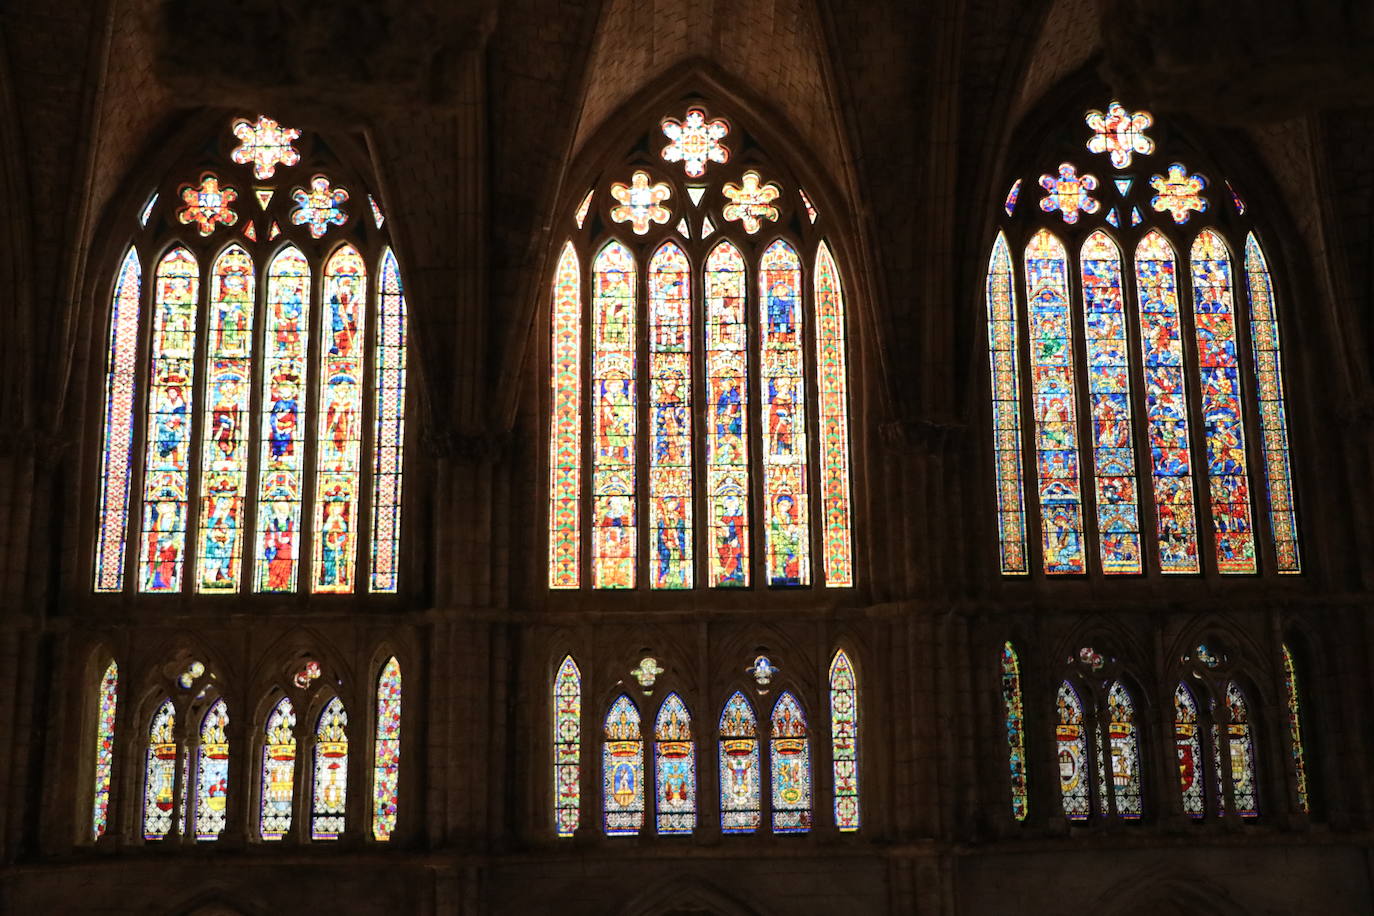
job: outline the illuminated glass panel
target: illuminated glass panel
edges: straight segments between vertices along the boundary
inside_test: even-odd
[[[335,840],[344,832],[347,791],[348,759],[347,714],[340,699],[334,696],[326,706],[317,723],[314,751],[314,768],[311,836],[313,840]]]
[[[553,282],[551,312],[552,334],[550,478],[550,567],[549,584],[551,588],[577,588],[581,582],[579,569],[582,413],[581,409],[582,323],[580,265],[575,249],[569,241],[563,248]]]
[[[602,771],[605,834],[609,836],[638,834],[643,827],[644,815],[644,753],[639,711],[627,695],[621,695],[612,705],[605,720]]]
[[[1174,694],[1174,717],[1175,745],[1183,808],[1186,814],[1195,819],[1202,819],[1205,815],[1205,797],[1202,748],[1199,729],[1197,705],[1192,693],[1184,684],[1179,683]]]
[[[995,242],[987,273],[986,292],[991,381],[993,396],[994,452],[996,460],[1000,566],[1002,574],[1028,574],[1022,462],[1018,336],[1018,322],[1012,264],[1005,236],[1000,232]]]
[[[107,830],[114,748],[114,742],[118,693],[118,665],[112,660],[105,670],[99,685],[95,751],[95,772],[92,819],[92,840],[99,839]]]
[[[1256,236],[1249,234],[1245,246],[1245,262],[1249,296],[1251,339],[1257,385],[1261,440],[1269,502],[1269,514],[1276,554],[1278,573],[1302,572],[1290,465],[1288,432],[1277,309],[1272,283],[1266,259]]]
[[[759,272],[761,343],[760,385],[763,401],[761,406],[763,438],[763,493],[766,521],[766,581],[771,586],[810,585],[810,513],[807,482],[806,412],[805,407],[801,262],[792,246],[780,239],[772,243],[761,256]]]
[[[172,813],[176,774],[177,746],[175,732],[175,713],[171,699],[164,699],[153,714],[149,728],[145,765],[143,831],[146,840],[161,840],[169,833],[172,823]]]
[[[772,728],[770,746],[772,807],[772,823],[774,833],[807,833],[812,827],[812,781],[807,726],[804,714],[797,700],[790,691],[784,691],[774,705],[771,717]]]
[[[252,386],[253,323],[256,303],[253,258],[240,245],[231,245],[216,258],[211,269],[207,331],[207,392],[202,439],[202,468],[196,589],[202,592],[235,592],[240,588],[251,424],[249,400]]]
[[[825,583],[828,588],[853,586],[850,501],[849,456],[850,452],[848,407],[845,306],[839,271],[825,241],[818,245],[815,266],[815,303],[817,372],[819,400],[821,477],[823,498],[823,520],[822,531]]]
[[[308,332],[310,315],[310,268],[300,250],[289,244],[275,256],[269,266],[262,377],[261,441],[256,532],[255,591],[284,592],[296,589],[305,449]]]
[[[1108,729],[1111,757],[1111,773],[1116,812],[1118,816],[1127,819],[1140,819],[1142,812],[1142,799],[1139,746],[1134,706],[1128,692],[1119,681],[1114,681],[1108,689]]]
[[[99,508],[94,585],[99,592],[119,591],[123,588],[134,427],[133,417],[141,301],[141,269],[137,251],[131,247],[122,262],[112,299],[103,420],[103,444],[101,468],[101,492]]]
[[[260,818],[260,836],[267,841],[281,840],[291,827],[297,742],[294,733],[296,715],[289,699],[283,696],[274,707],[266,722],[261,779]]]
[[[399,662],[393,656],[384,665],[378,678],[373,773],[372,826],[374,840],[389,841],[397,824],[401,722],[402,680]]]
[[[1201,379],[1201,396],[1206,435],[1211,502],[1218,566],[1221,573],[1252,573],[1257,572],[1241,399],[1241,384],[1232,293],[1233,280],[1230,253],[1222,237],[1211,229],[1201,231],[1192,246],[1191,257],[1195,328]]]
[[[635,584],[637,539],[636,478],[636,279],[634,257],[628,248],[614,240],[602,248],[593,265],[593,322],[592,385],[595,399],[593,422],[593,506],[592,587],[597,588],[632,588]]]
[[[146,592],[175,592],[180,591],[186,548],[199,275],[198,262],[188,249],[178,246],[167,253],[158,264],[155,278],[148,415],[141,536],[143,541],[140,590]]]
[[[374,356],[374,402],[376,406],[372,514],[370,592],[394,592],[398,587],[404,455],[408,320],[398,263],[390,247],[382,252],[377,303],[378,328]]]
[[[756,717],[752,706],[743,694],[737,691],[726,701],[719,723],[719,765],[721,824],[723,833],[751,833],[757,830],[761,821],[761,792],[760,755]]]
[[[829,683],[831,725],[831,743],[834,783],[834,812],[837,829],[841,832],[856,832],[860,826],[860,803],[859,780],[857,684],[854,669],[846,653],[838,649],[830,665]]]
[[[710,519],[709,580],[712,587],[744,587],[750,583],[749,488],[749,466],[746,419],[748,410],[747,287],[744,261],[737,247],[726,239],[714,246],[705,263],[705,369],[707,378],[706,435],[707,489]]]
[[[690,714],[678,694],[670,693],[661,704],[655,726],[656,814],[659,835],[691,834],[696,827],[696,800],[697,790],[695,756]]]
[[[1028,779],[1024,732],[1024,714],[1018,655],[1010,642],[1005,642],[1001,654],[1002,691],[1006,721],[1011,797],[1011,811],[1015,820],[1024,822],[1028,813]]]
[[[676,242],[668,241],[661,245],[650,261],[648,275],[648,312],[650,399],[649,508],[651,588],[683,589],[693,587],[693,549],[691,356],[692,320],[691,277],[688,259]]]
[[[1146,411],[1161,569],[1163,573],[1196,573],[1200,571],[1194,501],[1179,303],[1174,251],[1164,235],[1151,229],[1136,247],[1135,264],[1145,381]]]
[[[1065,816],[1071,821],[1086,821],[1090,815],[1090,779],[1088,769],[1087,736],[1082,703],[1076,691],[1068,682],[1061,682],[1057,695],[1057,715],[1056,736],[1061,795]]]
[[[1298,808],[1303,813],[1310,813],[1304,747],[1302,735],[1301,716],[1302,708],[1298,682],[1292,655],[1287,645],[1282,645],[1286,711],[1296,784]]]
[[[1130,367],[1122,284],[1121,254],[1116,244],[1100,230],[1089,236],[1081,250],[1085,344],[1088,372],[1087,385],[1092,423],[1092,438],[1100,554],[1105,574],[1141,574],[1142,564],[1129,373]]]
[[[1080,480],[1072,319],[1068,287],[1066,250],[1057,237],[1045,230],[1038,231],[1026,247],[1024,264],[1029,308],[1029,341],[1044,556],[1043,565],[1047,574],[1078,574],[1086,572]]]
[[[226,825],[226,815],[228,784],[229,743],[227,734],[228,722],[227,705],[223,699],[218,699],[206,713],[201,722],[199,746],[197,750],[195,826],[196,837],[200,841],[213,841],[218,839]]]
[[[1232,792],[1237,812],[1241,817],[1255,817],[1259,815],[1255,751],[1246,697],[1235,682],[1229,682],[1226,689],[1226,701],[1230,714],[1230,721],[1227,727]]]
[[[581,687],[580,672],[572,656],[565,656],[556,674],[553,693],[554,707],[553,727],[554,761],[555,827],[558,837],[572,836],[580,824],[580,759]]]

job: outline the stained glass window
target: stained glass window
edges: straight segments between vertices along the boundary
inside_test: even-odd
[[[216,841],[225,829],[228,791],[229,746],[227,705],[223,699],[217,699],[203,717],[200,728],[199,745],[197,749],[196,780],[195,833],[199,841]]]
[[[172,702],[168,697],[156,708],[149,725],[144,784],[143,831],[146,840],[161,840],[170,832],[172,824],[172,812],[176,777],[178,749],[177,744],[175,714]]]
[[[655,758],[657,831],[661,835],[691,834],[696,826],[696,808],[697,786],[695,749],[690,713],[677,693],[670,693],[663,700],[655,723]]]
[[[270,841],[281,840],[291,828],[294,793],[296,750],[297,743],[295,737],[296,715],[289,698],[282,697],[272,709],[265,724],[259,812],[260,834],[263,840]]]
[[[801,263],[793,247],[781,239],[771,244],[760,257],[759,284],[762,357],[760,376],[764,474],[763,487],[766,525],[766,578],[772,586],[793,586],[810,584],[809,506],[806,459],[807,451],[803,353],[803,321],[801,295]]]
[[[92,821],[92,840],[98,840],[107,830],[114,751],[115,728],[118,697],[118,665],[112,660],[105,670],[98,687],[98,702],[96,726],[94,787]]]
[[[1142,813],[1142,798],[1139,745],[1134,705],[1128,692],[1120,681],[1113,681],[1108,690],[1108,730],[1111,758],[1111,774],[1116,814],[1125,819],[1139,819]]]
[[[1023,574],[1029,572],[1026,554],[1026,527],[1022,473],[1018,321],[1011,259],[1004,234],[998,233],[988,269],[986,289],[990,366],[993,397],[994,450],[996,467],[998,518],[1001,569],[1004,574]]]
[[[820,433],[821,476],[823,499],[823,519],[822,538],[826,585],[834,587],[853,585],[850,507],[849,441],[845,306],[839,272],[828,246],[823,240],[818,246],[815,265],[815,297]]]
[[[579,669],[571,656],[565,656],[555,676],[553,693],[554,711],[553,719],[555,826],[558,836],[572,836],[580,824],[581,728],[581,677]]]
[[[1254,817],[1259,814],[1255,748],[1251,727],[1248,704],[1245,695],[1233,680],[1227,684],[1225,698],[1229,714],[1229,723],[1226,729],[1230,762],[1231,788],[1236,810],[1241,817]]]
[[[594,264],[592,382],[595,402],[593,406],[593,504],[592,585],[597,588],[632,588],[635,583],[637,538],[636,473],[636,275],[634,258],[628,247],[612,241],[602,249]]]
[[[769,752],[771,767],[772,822],[774,833],[808,833],[812,823],[812,786],[811,767],[806,719],[798,701],[790,691],[783,691],[774,705],[771,717],[771,738]]]
[[[650,408],[649,491],[649,527],[651,542],[651,588],[689,588],[693,585],[692,410],[692,373],[691,368],[692,308],[690,265],[679,245],[668,240],[657,250],[650,262],[648,275]]]
[[[399,662],[393,656],[384,665],[378,678],[376,701],[376,717],[373,769],[372,822],[373,838],[378,841],[389,841],[397,824],[401,724],[402,680]]]
[[[1064,813],[1070,821],[1087,821],[1090,815],[1090,779],[1088,769],[1087,734],[1083,706],[1078,694],[1066,680],[1060,684],[1057,695],[1057,719],[1056,730],[1057,752],[1061,794]]]
[[[378,324],[374,361],[376,417],[372,504],[373,520],[371,536],[372,559],[370,589],[374,592],[395,592],[398,586],[405,429],[405,390],[407,367],[408,318],[399,269],[394,253],[389,247],[382,252],[377,316]]]
[[[1029,800],[1027,764],[1024,733],[1024,714],[1018,655],[1010,642],[1005,642],[1001,654],[1002,691],[1007,735],[1012,817],[1019,822],[1027,818]]]
[[[570,241],[564,245],[553,284],[552,301],[552,339],[550,477],[550,588],[575,588],[580,584],[579,549],[581,531],[579,497],[581,486],[581,371],[582,325],[580,268],[576,251]]]
[[[639,710],[628,696],[622,694],[612,705],[605,719],[602,770],[604,829],[608,836],[637,835],[643,827],[645,809],[644,788],[644,752]]]
[[[756,717],[752,705],[742,693],[736,691],[726,702],[719,721],[719,765],[721,824],[723,833],[752,833],[758,829],[761,819],[761,789],[760,756]]]
[[[705,263],[705,304],[707,399],[706,456],[711,540],[710,549],[710,584],[717,587],[746,586],[750,582],[749,545],[749,456],[745,421],[748,414],[747,287],[744,261],[737,246],[724,239],[714,246]]]
[[[856,675],[847,654],[839,649],[830,663],[829,684],[831,727],[831,747],[834,782],[834,812],[837,829],[841,832],[856,832],[860,826],[860,810],[858,736],[859,721]]]
[[[141,268],[137,251],[131,247],[122,262],[113,295],[103,417],[104,430],[101,469],[101,493],[99,509],[99,530],[96,551],[95,587],[97,591],[119,591],[123,588],[125,551],[134,429],[133,409],[141,302]]]
[[[1302,704],[1296,671],[1292,655],[1286,644],[1282,646],[1286,716],[1288,724],[1290,750],[1293,761],[1298,809],[1304,813],[1310,813],[1305,752],[1302,733]]]
[[[1179,683],[1174,694],[1174,718],[1175,744],[1182,802],[1185,813],[1196,820],[1205,816],[1205,778],[1203,774],[1203,756],[1199,729],[1198,708],[1192,693],[1186,685]]]
[[[335,840],[344,832],[347,791],[348,759],[347,714],[341,701],[336,697],[329,701],[317,722],[314,751],[313,797],[311,827],[311,837],[315,840]]]

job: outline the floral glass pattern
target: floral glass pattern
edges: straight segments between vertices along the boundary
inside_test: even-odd
[[[379,842],[389,842],[396,828],[398,813],[399,769],[401,750],[402,677],[399,661],[391,656],[383,666],[378,678],[376,697],[376,722],[374,740],[372,813],[372,837]]]
[[[553,692],[554,713],[553,718],[553,743],[554,747],[553,784],[555,799],[555,829],[559,837],[573,836],[580,823],[581,799],[580,795],[581,759],[581,674],[573,658],[567,655],[560,665],[555,677]]]
[[[552,370],[550,380],[552,407],[550,438],[550,565],[549,584],[551,588],[577,588],[581,580],[579,567],[581,530],[580,508],[581,464],[582,305],[579,259],[570,241],[564,245],[554,277],[552,293]]]
[[[377,316],[378,327],[374,355],[374,387],[376,408],[373,473],[370,592],[393,593],[397,591],[400,572],[401,521],[405,446],[405,399],[407,366],[408,320],[399,267],[392,249],[388,246],[381,255]]]
[[[690,714],[678,694],[670,693],[663,699],[655,724],[655,767],[657,832],[661,835],[690,835],[696,827],[696,806],[697,786],[695,748]]]
[[[756,717],[752,706],[744,695],[737,691],[726,702],[719,721],[719,778],[722,833],[753,833],[759,828],[761,821],[761,789],[760,754]]]
[[[1068,162],[1060,164],[1056,175],[1045,174],[1040,177],[1039,184],[1048,193],[1040,202],[1041,210],[1048,213],[1059,211],[1062,215],[1064,222],[1071,225],[1077,223],[1080,213],[1095,214],[1100,208],[1100,203],[1090,195],[1099,186],[1096,177],[1090,174],[1078,175],[1076,167]]]
[[[1305,814],[1310,812],[1306,760],[1302,731],[1302,703],[1294,661],[1288,645],[1281,645],[1282,653],[1286,716],[1289,734],[1289,745],[1293,763],[1298,810]]]
[[[118,273],[113,296],[103,411],[103,440],[95,568],[95,590],[99,592],[120,591],[124,582],[124,563],[132,466],[134,424],[133,420],[141,298],[141,267],[137,251],[132,246],[126,254]]]
[[[1028,815],[1029,801],[1027,765],[1025,746],[1023,701],[1018,656],[1011,642],[1004,642],[1001,654],[1001,670],[1002,692],[1008,748],[1009,780],[1011,795],[1011,812],[1014,819],[1019,822],[1024,821]]]
[[[817,247],[814,276],[815,281],[816,343],[820,430],[821,480],[823,505],[822,552],[826,584],[832,587],[853,586],[851,530],[848,401],[848,374],[845,333],[846,322],[844,298],[839,273],[828,246],[823,240]]]
[[[315,175],[310,182],[309,189],[297,188],[291,193],[296,206],[290,214],[291,224],[307,226],[312,238],[321,238],[331,226],[341,226],[346,223],[348,216],[342,205],[349,200],[349,192],[341,187],[332,187],[329,179],[323,175]]]
[[[744,173],[740,184],[726,183],[721,191],[730,202],[722,210],[722,217],[728,221],[739,221],[746,232],[751,235],[756,233],[762,228],[764,220],[775,221],[779,220],[780,210],[772,203],[782,196],[781,188],[773,182],[762,183],[762,176],[757,171],[749,170]]]
[[[1155,145],[1152,139],[1145,136],[1144,131],[1152,126],[1153,118],[1148,111],[1128,112],[1119,102],[1112,100],[1105,113],[1095,109],[1086,113],[1085,123],[1095,132],[1086,145],[1091,153],[1108,153],[1113,166],[1119,169],[1131,166],[1133,154],[1148,155],[1154,151]]]
[[[277,166],[292,166],[299,162],[300,154],[291,144],[302,136],[299,130],[282,126],[276,120],[260,115],[254,123],[241,118],[232,123],[231,131],[241,144],[231,154],[232,161],[239,164],[252,164],[255,179],[262,180],[273,177]]]
[[[116,717],[118,701],[118,665],[112,660],[104,671],[98,686],[96,718],[94,785],[92,819],[92,839],[97,840],[106,833],[108,826],[112,770],[113,766]]]
[[[683,120],[665,118],[661,123],[662,132],[670,141],[660,154],[666,162],[682,162],[687,176],[697,178],[703,176],[708,162],[723,164],[728,161],[729,151],[721,142],[729,133],[729,123],[719,119],[707,121],[705,111],[699,108],[689,108]]]
[[[639,711],[627,695],[621,695],[612,705],[605,719],[602,770],[604,829],[607,836],[637,835],[643,827],[645,810],[644,787],[644,752]]]
[[[1019,332],[1012,264],[1005,236],[1000,231],[994,244],[986,281],[986,297],[991,379],[998,517],[1000,568],[1003,574],[1028,574],[1022,460],[1021,405],[1019,369]]]
[[[859,729],[859,717],[857,697],[857,681],[853,666],[845,652],[838,649],[831,663],[829,673],[829,686],[831,729],[831,752],[834,783],[834,814],[837,829],[841,832],[855,832],[860,828]]]
[[[1174,163],[1167,168],[1167,176],[1155,175],[1150,178],[1150,186],[1157,192],[1150,202],[1152,208],[1157,212],[1170,214],[1176,224],[1182,225],[1187,222],[1192,212],[1206,212],[1207,200],[1201,195],[1208,185],[1206,177],[1199,173],[1190,174],[1182,163]]]
[[[619,203],[609,211],[612,221],[618,223],[630,223],[635,235],[645,235],[652,224],[666,224],[672,213],[663,203],[671,197],[672,191],[669,185],[661,182],[650,184],[650,176],[646,171],[638,170],[633,173],[630,185],[617,182],[611,186],[610,195]]]
[[[198,185],[184,184],[178,192],[184,204],[177,212],[177,220],[184,225],[195,224],[201,236],[210,236],[219,225],[232,226],[237,223],[238,215],[231,206],[238,196],[237,191],[231,187],[220,185],[219,177],[207,172]]]

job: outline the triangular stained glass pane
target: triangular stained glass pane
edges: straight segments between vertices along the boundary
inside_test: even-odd
[[[1118,177],[1113,179],[1116,187],[1120,195],[1124,197],[1128,196],[1133,183],[1133,177],[1128,176],[1126,177]]]
[[[714,232],[714,225],[708,216],[703,219],[701,238],[704,239],[710,236],[710,234]]]
[[[686,239],[690,239],[690,231],[685,217],[681,219],[677,225],[677,231]]]
[[[1119,228],[1120,224],[1119,216],[1116,208],[1114,206],[1105,217],[1108,223],[1115,227]]]
[[[799,194],[809,219],[810,223],[814,224],[817,220],[818,214],[816,210],[805,191],[798,187]]]
[[[255,188],[254,192],[261,209],[265,210],[269,204],[274,194],[274,189],[270,188]]]
[[[1139,225],[1143,220],[1138,207],[1133,207],[1131,214],[1131,225],[1134,226]]]
[[[379,205],[373,196],[369,193],[368,200],[376,228],[380,229],[385,221],[385,217]]]
[[[588,191],[579,205],[575,213],[575,221],[577,228],[581,229],[583,226],[591,205],[594,194],[594,189]]]
[[[277,238],[280,234],[280,229],[277,222],[273,221],[269,230],[269,240]]]
[[[257,236],[254,223],[250,220],[245,222],[243,230],[243,235],[251,241],[257,241]]]
[[[139,216],[139,222],[141,227],[146,227],[152,212],[158,200],[158,192],[154,191],[146,202]]]
[[[689,185],[687,188],[688,195],[694,207],[699,206],[707,188],[701,185]]]

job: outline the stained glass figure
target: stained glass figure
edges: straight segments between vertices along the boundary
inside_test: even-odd
[[[836,827],[841,832],[856,832],[860,826],[860,790],[858,740],[859,718],[857,702],[857,681],[853,667],[846,653],[839,649],[833,657],[829,671],[832,764],[834,780],[834,812]]]
[[[1305,814],[1310,813],[1304,744],[1302,734],[1302,705],[1297,676],[1292,655],[1287,645],[1282,645],[1284,687],[1286,711],[1289,734],[1289,744],[1293,762],[1298,810]]]
[[[1288,426],[1285,400],[1277,306],[1267,262],[1257,238],[1251,232],[1245,242],[1245,262],[1250,308],[1250,336],[1255,369],[1262,451],[1269,506],[1269,514],[1279,573],[1292,574],[1302,572],[1290,463]]]
[[[395,593],[398,587],[404,459],[408,324],[407,307],[397,260],[391,248],[387,246],[381,254],[377,298],[377,330],[374,353],[374,379],[375,429],[373,475],[370,591],[374,593]]]
[[[772,203],[783,195],[780,186],[772,182],[762,183],[762,176],[756,171],[750,170],[745,172],[739,185],[729,182],[723,184],[722,193],[731,202],[722,209],[721,214],[726,221],[739,221],[748,234],[756,234],[762,227],[764,220],[773,221],[779,220],[780,210]]]
[[[376,722],[374,740],[372,811],[372,830],[374,839],[380,842],[389,841],[395,831],[398,814],[399,765],[401,752],[402,677],[399,662],[392,656],[383,666],[378,678],[376,698]]]
[[[147,200],[138,217],[140,227],[146,227],[159,198],[158,192],[154,191]]]
[[[312,563],[312,591],[319,593],[350,593],[354,587],[361,477],[362,395],[365,377],[365,343],[367,307],[367,271],[362,257],[353,246],[345,244],[325,263],[319,328],[320,342],[320,373]]]
[[[571,656],[565,656],[557,672],[553,687],[554,714],[553,719],[555,817],[555,830],[559,837],[573,836],[580,823],[580,775],[581,681],[579,669]]]
[[[310,321],[310,268],[303,254],[293,245],[286,246],[269,263],[262,377],[263,383],[255,558],[254,591],[285,592],[296,589],[304,476],[307,383],[309,371],[307,357]]]
[[[754,833],[761,823],[761,789],[760,756],[756,717],[752,706],[743,694],[737,691],[725,703],[719,722],[719,765],[721,828],[723,833]]]
[[[333,188],[325,175],[316,175],[311,179],[309,189],[297,188],[291,193],[296,205],[289,215],[292,225],[307,225],[312,238],[320,238],[326,233],[331,225],[342,226],[347,220],[347,214],[343,207],[349,198],[349,192],[342,187]]]
[[[809,221],[811,224],[815,224],[818,217],[818,213],[804,189],[799,187],[798,192]]]
[[[801,706],[790,691],[784,691],[778,698],[772,710],[770,752],[771,768],[772,822],[774,833],[807,833],[812,826],[812,783],[807,724]]]
[[[1205,817],[1205,782],[1203,756],[1200,736],[1197,704],[1189,688],[1180,682],[1174,692],[1174,724],[1176,753],[1183,809],[1186,814],[1196,820]]]
[[[707,378],[706,433],[707,492],[709,523],[709,584],[713,587],[745,587],[750,582],[749,461],[746,417],[748,413],[747,286],[744,261],[737,247],[724,239],[714,247],[705,262],[705,370]]]
[[[174,708],[171,699],[164,699],[154,712],[149,726],[144,785],[143,830],[145,840],[161,840],[170,832],[172,824],[172,812],[176,777],[177,745]]]
[[[1072,821],[1087,821],[1090,815],[1090,779],[1088,769],[1088,747],[1083,706],[1078,694],[1066,680],[1060,684],[1057,695],[1057,715],[1056,736],[1061,795],[1065,816]]]
[[[141,269],[137,251],[130,246],[119,270],[112,301],[103,413],[103,442],[100,483],[100,496],[95,564],[94,587],[97,592],[122,591],[133,450],[134,408],[141,298]]]
[[[373,195],[368,194],[367,197],[374,221],[374,224],[377,229],[381,229],[385,221],[385,216],[380,206]]]
[[[576,211],[574,216],[576,227],[582,230],[587,215],[590,209],[591,202],[595,193],[594,189],[588,191],[583,198]]]
[[[609,211],[612,221],[618,223],[629,222],[635,234],[640,235],[646,234],[652,224],[665,224],[671,216],[671,209],[661,204],[671,198],[672,192],[671,186],[662,182],[651,184],[649,173],[638,169],[632,175],[630,186],[620,182],[612,183],[610,194],[619,203]]]
[[[218,699],[205,714],[201,722],[199,746],[197,750],[196,782],[195,833],[198,841],[216,841],[225,829],[228,785],[229,743],[227,734],[228,722],[227,705],[223,699]]]
[[[1093,153],[1109,153],[1112,166],[1119,169],[1131,166],[1133,154],[1150,155],[1155,149],[1154,141],[1144,135],[1144,131],[1153,125],[1153,118],[1148,111],[1128,112],[1119,102],[1112,100],[1105,113],[1099,110],[1091,110],[1086,113],[1085,122],[1095,133],[1087,142],[1087,149]]]
[[[344,832],[347,791],[348,759],[347,714],[340,699],[334,696],[326,706],[317,723],[314,751],[313,797],[311,827],[312,840],[335,840]]]
[[[1243,818],[1257,817],[1259,813],[1255,750],[1246,697],[1237,684],[1233,681],[1227,684],[1225,699],[1229,714],[1227,729],[1232,794],[1237,812]]]
[[[103,673],[98,689],[98,704],[96,720],[94,782],[92,821],[92,839],[97,840],[107,832],[114,749],[116,715],[118,700],[118,665],[112,660]]]
[[[612,705],[605,720],[602,770],[604,829],[607,836],[636,835],[642,830],[645,810],[644,789],[644,753],[639,711],[628,696],[622,694]]]
[[[760,389],[763,396],[761,423],[763,432],[763,491],[766,525],[765,579],[772,587],[810,585],[810,512],[807,477],[806,409],[804,384],[801,264],[796,252],[788,242],[779,238],[766,249],[760,259],[759,284],[761,339]]]
[[[635,265],[631,251],[614,240],[602,248],[593,265],[592,389],[594,398],[592,427],[593,443],[593,502],[592,588],[631,588],[635,585],[637,537],[636,436],[636,351],[637,347]]]
[[[266,721],[261,778],[261,794],[259,807],[260,835],[264,841],[281,840],[290,829],[292,820],[296,750],[297,744],[295,736],[296,715],[289,698],[282,697],[273,708]]]
[[[291,143],[302,135],[299,130],[281,126],[276,120],[260,115],[255,123],[241,118],[232,123],[232,132],[241,145],[231,152],[231,158],[234,163],[253,166],[255,179],[262,180],[273,177],[277,165],[291,166],[299,163],[300,155]]]
[[[1228,180],[1224,180],[1232,199],[1233,205],[1238,215],[1243,215],[1247,209],[1244,201]]]
[[[1242,392],[1232,291],[1232,266],[1228,246],[1218,233],[1207,228],[1198,235],[1191,249],[1193,308],[1200,375],[1201,401],[1205,427],[1211,502],[1218,569],[1223,573],[1253,573],[1257,571],[1242,403]]]
[[[1150,179],[1150,185],[1157,193],[1150,199],[1151,206],[1157,213],[1169,212],[1176,224],[1181,225],[1187,223],[1191,211],[1206,212],[1207,202],[1202,193],[1208,185],[1207,179],[1200,173],[1189,174],[1186,167],[1180,163],[1173,163],[1167,168],[1168,176],[1153,175]]]
[[[1019,367],[1019,330],[1011,260],[1005,236],[999,232],[990,259],[986,283],[986,295],[991,383],[993,399],[994,452],[996,468],[1000,566],[1002,574],[1027,574],[1026,527],[1022,470],[1022,452]]]
[[[1111,574],[1139,574],[1143,570],[1131,406],[1129,349],[1127,338],[1120,249],[1103,231],[1091,234],[1080,250],[1089,402],[1092,419],[1092,438],[1100,552],[1104,572]]]
[[[211,173],[204,173],[199,185],[187,184],[180,186],[179,195],[185,204],[177,212],[178,221],[184,225],[196,224],[202,237],[211,235],[218,225],[231,226],[236,224],[238,217],[231,205],[237,198],[237,191],[229,186],[221,186],[217,177]]]
[[[186,550],[193,404],[199,284],[199,267],[193,253],[178,245],[161,258],[156,272],[148,410],[141,530],[140,592],[180,592]]]
[[[672,118],[664,118],[661,124],[662,131],[670,142],[661,152],[662,158],[668,162],[683,162],[687,177],[698,178],[705,174],[707,162],[722,164],[728,161],[729,151],[721,142],[729,132],[729,125],[725,120],[718,119],[707,121],[705,111],[699,108],[689,108],[684,119],[680,121]]]
[[[196,590],[202,592],[236,592],[241,580],[250,433],[249,399],[252,386],[253,326],[256,297],[254,266],[250,254],[240,245],[231,245],[216,258],[210,270],[206,363],[208,374],[203,420]]]
[[[690,713],[677,693],[670,693],[663,700],[655,723],[655,755],[657,832],[661,835],[690,835],[696,825],[696,801],[697,793],[695,755]]]
[[[844,297],[838,269],[826,243],[818,244],[815,266],[815,300],[817,377],[819,393],[821,478],[823,502],[822,550],[826,587],[844,587],[853,586],[850,497],[848,401],[848,377],[845,331],[846,321]]]
[[[1139,748],[1134,706],[1127,689],[1118,681],[1113,681],[1108,690],[1108,731],[1111,753],[1111,772],[1116,814],[1123,819],[1139,819],[1142,814],[1142,797]]]
[[[650,587],[657,589],[685,589],[693,586],[693,539],[694,529],[692,455],[692,318],[691,267],[684,252],[675,242],[664,242],[650,260],[648,273],[649,395],[649,487]]]
[[[1099,186],[1096,177],[1090,174],[1078,175],[1075,166],[1068,162],[1060,164],[1056,175],[1045,174],[1040,177],[1039,184],[1048,193],[1040,202],[1041,210],[1048,213],[1060,211],[1065,222],[1072,225],[1078,221],[1080,211],[1089,214],[1097,213],[1101,204],[1089,194]]]
[[[1002,691],[1007,735],[1012,817],[1022,823],[1028,815],[1028,771],[1025,747],[1023,702],[1018,655],[1010,642],[1005,642],[1001,654]]]
[[[1033,409],[1035,420],[1039,496],[1042,518],[1043,567],[1046,574],[1080,574],[1086,572],[1078,447],[1077,402],[1071,309],[1067,275],[1067,252],[1058,238],[1042,228],[1032,238],[1025,251],[1025,269],[1029,314]]]
[[[549,586],[553,588],[577,588],[580,584],[579,551],[581,529],[580,508],[582,451],[581,446],[582,414],[581,394],[582,374],[582,312],[580,263],[573,245],[569,241],[563,247],[553,281],[551,305],[552,342],[550,453],[550,563]]]
[[[1022,185],[1022,179],[1019,178],[1014,181],[1009,189],[1004,202],[1004,210],[1007,216],[1011,217],[1014,213],[1017,206]]]
[[[1135,258],[1136,286],[1139,303],[1147,420],[1161,571],[1165,573],[1195,573],[1200,571],[1189,436],[1188,408],[1184,374],[1180,315],[1174,250],[1162,234],[1152,230],[1138,244]]]

